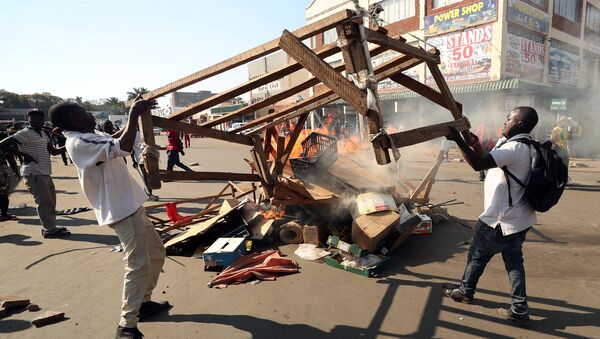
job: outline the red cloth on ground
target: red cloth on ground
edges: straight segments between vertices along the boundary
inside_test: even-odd
[[[290,259],[286,257],[282,257],[278,250],[270,250],[259,253],[254,253],[241,257],[217,276],[215,279],[208,283],[208,287],[212,287],[216,285],[240,284],[248,281],[254,278],[261,280],[276,280],[277,276],[286,274],[299,273],[298,265]]]
[[[178,214],[177,207],[175,202],[167,202],[165,206],[166,212],[169,219],[172,223],[176,223],[182,220],[187,218]]]

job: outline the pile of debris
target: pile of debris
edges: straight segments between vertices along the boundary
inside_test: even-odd
[[[147,207],[149,211],[161,206],[166,208],[170,221],[151,216],[162,228],[158,231],[166,235],[165,244],[168,254],[190,256],[203,259],[205,270],[225,270],[208,285],[222,287],[228,284],[245,282],[252,279],[271,280],[277,275],[298,272],[297,265],[277,251],[252,253],[253,247],[269,247],[278,242],[299,245],[295,253],[301,258],[308,260],[322,260],[328,265],[367,276],[373,276],[390,261],[390,253],[396,249],[412,234],[425,234],[433,232],[433,225],[448,220],[447,210],[441,205],[456,204],[454,200],[436,206],[428,204],[430,191],[443,158],[441,153],[424,180],[417,187],[402,177],[397,178],[396,185],[392,181],[386,182],[366,173],[352,160],[356,154],[338,154],[336,138],[312,132],[301,142],[303,149],[300,157],[294,158],[276,181],[271,200],[261,200],[261,196],[254,193],[262,187],[243,188],[230,181],[217,195]],[[199,213],[188,216],[180,216],[176,210],[177,204],[198,202],[202,200],[210,201]],[[328,143],[325,148],[319,141]],[[256,165],[249,160],[252,169]],[[223,199],[220,204],[215,204],[219,199]]]

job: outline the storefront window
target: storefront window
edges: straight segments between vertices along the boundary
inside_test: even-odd
[[[580,22],[579,12],[580,4],[580,0],[555,0],[554,5],[554,13],[559,15],[573,22]]]
[[[537,43],[543,44],[544,40],[543,36],[540,35],[525,29],[520,28],[515,26],[509,25],[508,28],[508,33],[517,36],[522,37],[528,39]]]
[[[378,4],[380,4],[384,10],[379,16],[384,22],[384,24],[389,24],[414,16],[416,12],[415,5],[415,0],[384,0]]]
[[[446,6],[462,1],[463,0],[433,0],[432,5],[433,9],[441,7]]]

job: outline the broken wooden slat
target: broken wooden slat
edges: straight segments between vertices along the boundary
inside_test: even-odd
[[[256,174],[244,173],[218,172],[199,172],[177,171],[172,171],[160,170],[160,176],[163,181],[197,180],[231,181],[260,181],[260,177]]]
[[[48,311],[32,320],[31,322],[34,326],[39,327],[51,324],[56,323],[63,320],[65,317],[65,313],[63,312]]]
[[[221,140],[229,142],[253,146],[253,142],[251,138],[246,136],[205,127],[173,120],[170,120],[156,116],[152,116],[152,121],[155,126],[163,128],[171,129],[205,137]]]
[[[424,61],[429,62],[436,64],[440,63],[439,55],[435,54],[432,55],[423,49],[411,45],[396,39],[390,37],[382,33],[365,28],[367,35],[367,41],[374,43],[378,45],[387,47],[402,54],[413,57],[418,58]]]
[[[444,160],[444,152],[440,151],[437,158],[436,162],[411,195],[410,200],[412,201],[418,197],[422,191],[425,191],[423,196],[419,197],[428,201],[429,199],[429,195],[439,168]]]
[[[435,103],[450,110],[451,110],[451,107],[448,107],[447,103],[442,94],[434,89],[406,75],[402,73],[398,73],[394,75],[389,77],[392,80],[403,86],[408,88],[417,93],[421,95]],[[456,102],[458,109],[462,112],[462,103]]]
[[[152,116],[149,110],[140,115],[139,120],[139,127],[141,139],[142,142],[150,147],[156,147],[154,136],[153,127]],[[144,167],[148,175],[148,185],[153,189],[161,189],[161,183],[159,175],[159,163],[158,159],[154,159],[149,157],[144,157]]]
[[[278,136],[277,140],[277,144],[276,153],[275,162],[280,161],[283,156],[285,149],[285,139],[287,139],[283,136]]]
[[[194,114],[214,106],[234,97],[241,95],[261,86],[282,78],[303,68],[298,62],[292,62],[291,64],[281,67],[278,69],[251,80],[243,84],[190,105],[179,111],[172,113],[167,119],[180,120],[189,117]],[[320,58],[325,58],[339,52],[339,48],[334,44],[330,44],[315,52]]]
[[[389,135],[396,147],[400,148],[420,143],[437,138],[448,136],[451,132],[450,127],[453,127],[459,131],[467,131],[470,127],[468,120],[462,118],[457,120],[449,122],[438,124],[428,126],[401,132],[390,134]],[[389,138],[382,136],[377,138],[379,138],[382,144],[386,147],[392,147]]]
[[[328,87],[352,106],[359,112],[366,113],[367,109],[367,97],[365,93],[359,89],[351,82],[320,58],[312,51],[301,42],[298,38],[288,31],[284,30],[280,39],[279,45],[283,50]]]
[[[145,99],[154,99],[188,86],[200,81],[221,73],[271,53],[278,49],[279,37],[266,43],[248,50],[230,58],[180,79],[152,91],[142,96]],[[301,39],[305,39],[334,27],[340,22],[353,16],[355,12],[348,10],[339,12],[294,31],[294,35],[298,36]]]
[[[259,136],[253,136],[254,146],[252,153],[255,159],[254,159],[257,166],[258,171],[261,178],[261,182],[268,198],[272,196],[274,183],[270,169],[268,165],[267,159],[263,149],[261,140]]]

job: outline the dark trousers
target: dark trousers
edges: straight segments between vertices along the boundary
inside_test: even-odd
[[[525,230],[511,235],[503,236],[502,231],[499,225],[495,228],[488,225],[479,220],[476,225],[476,231],[469,249],[467,264],[465,270],[460,288],[461,292],[470,297],[474,295],[477,283],[484,271],[487,264],[495,254],[501,253],[504,261],[510,284],[511,292],[511,303],[513,312],[521,314],[527,313],[527,302],[525,278],[525,272],[523,262],[522,246],[529,228]]]
[[[173,170],[174,166],[176,165],[186,171],[192,171],[189,167],[180,162],[179,153],[179,151],[175,151],[171,150],[173,151],[169,151],[168,156],[167,170]]]

